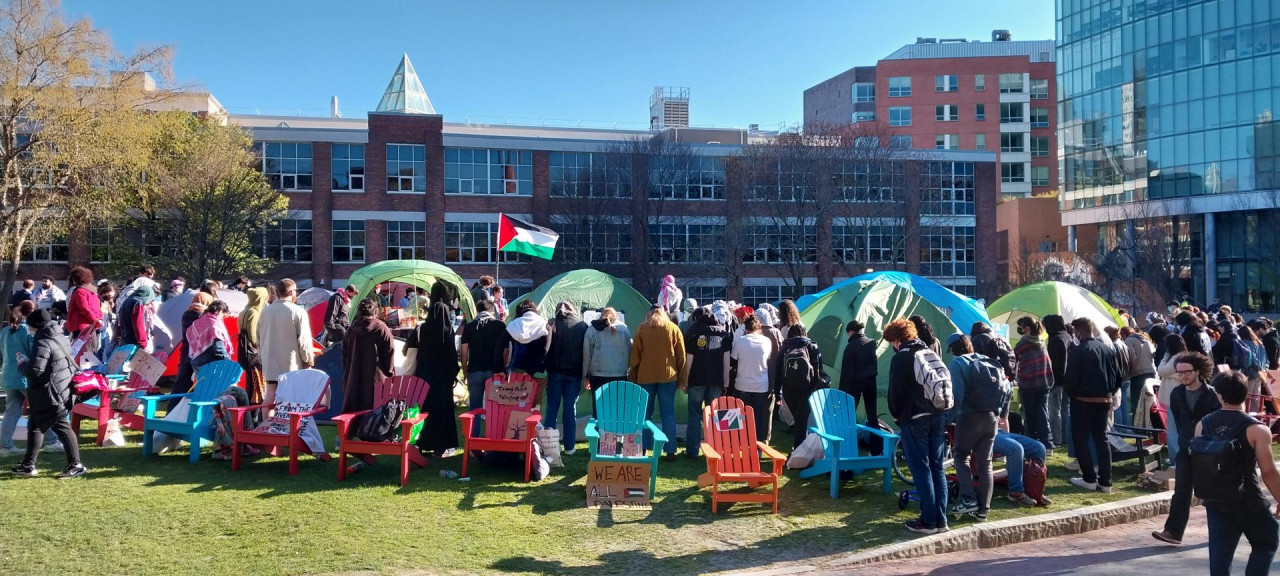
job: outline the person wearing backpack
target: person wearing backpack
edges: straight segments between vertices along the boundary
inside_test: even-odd
[[[1047,350],[1041,339],[1043,331],[1041,323],[1030,317],[1024,317],[1017,320],[1017,332],[1022,336],[1015,348],[1015,355],[1017,359],[1017,381],[1025,431],[1031,437],[1052,450],[1053,444],[1050,438],[1048,400],[1051,389],[1054,385],[1054,370]]]
[[[974,352],[971,342],[965,335],[956,333],[947,339],[947,348],[954,357],[949,366],[957,411],[953,452],[961,500],[951,509],[952,513],[968,515],[979,522],[985,521],[989,512],[993,488],[991,459],[1000,416],[1011,393],[1010,383],[1004,376],[1002,367],[995,360]],[[977,469],[978,487],[975,492],[972,469]]]
[[[1248,349],[1248,360],[1241,370],[1249,380],[1249,394],[1262,394],[1261,373],[1267,369],[1268,363],[1265,347],[1260,337],[1248,325],[1242,324],[1237,327],[1237,334],[1244,347]]]
[[[1216,325],[1220,336],[1210,349],[1215,365],[1227,365],[1233,370],[1243,370],[1249,361],[1249,349],[1240,338],[1235,329],[1231,327],[1229,322],[1223,321]]]
[[[894,347],[895,353],[890,364],[888,399],[889,410],[899,427],[905,458],[915,481],[915,488],[921,503],[920,518],[906,522],[906,528],[913,532],[929,535],[947,531],[947,479],[943,461],[946,446],[944,413],[954,406],[950,373],[940,357],[918,339],[915,325],[903,317],[889,323],[882,332],[883,339]]]
[[[1280,477],[1271,450],[1271,430],[1245,412],[1248,384],[1245,376],[1238,372],[1218,374],[1211,383],[1223,407],[1203,418],[1195,428],[1195,437],[1189,442],[1195,495],[1203,501],[1207,514],[1210,574],[1214,576],[1230,574],[1231,565],[1241,534],[1247,538],[1252,548],[1245,573],[1249,575],[1268,574],[1278,543],[1278,527],[1276,517],[1280,516],[1280,504],[1273,512],[1261,492],[1257,470],[1261,469],[1261,477],[1273,499],[1280,500]]]
[[[1215,367],[1207,356],[1197,353],[1183,353],[1174,358],[1174,365],[1180,385],[1171,391],[1168,410],[1173,424],[1182,438],[1190,438],[1197,423],[1206,416],[1220,409],[1221,405],[1215,389],[1208,384],[1214,373]],[[1170,511],[1163,530],[1151,533],[1155,539],[1175,545],[1180,545],[1190,514],[1193,480],[1193,469],[1191,464],[1189,447],[1184,443],[1175,454],[1175,474],[1174,494],[1171,500]]]
[[[1114,347],[1095,338],[1095,325],[1089,318],[1077,318],[1071,323],[1080,343],[1069,352],[1064,379],[1064,392],[1071,400],[1071,427],[1081,476],[1069,480],[1074,485],[1092,491],[1110,493],[1112,485],[1110,448],[1107,435],[1112,403],[1119,388],[1122,376]],[[1096,453],[1097,463],[1090,449],[1090,441]]]
[[[828,387],[829,383],[822,367],[820,351],[816,343],[807,337],[807,331],[802,324],[793,324],[788,327],[787,339],[783,341],[774,369],[776,376],[775,393],[779,393],[794,417],[792,428],[793,434],[793,447],[799,447],[807,435],[810,412],[809,397],[815,390]]]
[[[1014,351],[1004,339],[995,335],[990,325],[983,322],[975,322],[971,327],[971,331],[969,335],[974,351],[998,362],[1004,369],[1007,379],[1012,380],[1016,377],[1015,358]]]

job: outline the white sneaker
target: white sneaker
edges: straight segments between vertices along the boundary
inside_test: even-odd
[[[41,450],[46,453],[56,453],[63,452],[64,449],[61,443],[55,443],[46,445]]]
[[[1112,490],[1112,486],[1106,486],[1098,484],[1098,491],[1104,494],[1110,494]]]
[[[5,454],[13,456],[20,456],[25,455],[25,448],[19,448],[15,446],[2,450]]]
[[[1081,477],[1074,477],[1070,479],[1070,483],[1075,486],[1087,489],[1091,491],[1095,491],[1099,488],[1097,482],[1087,482]],[[1107,487],[1107,492],[1109,492],[1111,488]]]
[[[572,456],[576,453],[576,446],[575,448],[567,449],[563,450],[563,455]]]
[[[1064,468],[1070,471],[1077,472],[1081,470],[1080,464],[1077,459],[1070,459],[1064,466]]]

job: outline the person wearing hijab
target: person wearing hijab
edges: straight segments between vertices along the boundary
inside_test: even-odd
[[[557,304],[551,339],[547,355],[547,411],[543,419],[544,427],[555,429],[560,422],[558,413],[563,410],[563,428],[561,440],[566,452],[571,455],[575,452],[577,423],[576,404],[582,389],[584,340],[589,325],[582,321],[574,305],[566,300]]]
[[[428,383],[429,387],[425,404],[422,408],[428,414],[425,426],[418,439],[417,447],[425,453],[433,453],[443,458],[455,455],[458,446],[457,425],[453,399],[453,388],[460,369],[454,335],[454,318],[450,304],[452,298],[444,282],[436,282],[431,289],[431,303],[426,319],[408,338],[404,349],[416,349],[417,362],[415,375]]]
[[[694,311],[698,306],[697,301],[691,298],[687,298],[683,300],[681,305],[682,319],[677,325],[682,333],[686,332],[692,324],[692,315]]]
[[[172,394],[183,394],[188,392],[194,387],[194,369],[192,365],[187,336],[189,330],[195,321],[201,317],[208,305],[214,301],[213,297],[203,292],[196,292],[193,296],[192,301],[181,317],[181,339],[175,349],[175,353],[180,355],[177,373],[172,390]],[[168,409],[172,410],[180,402],[180,398],[173,398],[168,401]]]
[[[121,344],[133,345],[148,352],[153,352],[154,343],[151,337],[151,329],[153,321],[153,310],[150,305],[156,296],[154,291],[150,284],[143,283],[135,287],[131,295],[121,303],[119,315],[119,332],[117,336]]]
[[[379,306],[376,296],[371,296],[357,304],[357,318],[344,333],[342,353],[343,367],[343,387],[344,391],[342,413],[350,413],[373,409],[375,384],[393,375],[393,363],[394,341],[392,333],[385,323],[378,318]],[[355,432],[359,427],[351,427],[351,433]]]
[[[31,477],[38,474],[35,467],[38,453],[44,442],[44,434],[52,429],[62,444],[68,464],[65,470],[56,477],[60,479],[74,478],[85,475],[89,470],[80,462],[77,439],[71,429],[68,417],[74,398],[70,384],[74,373],[74,363],[67,345],[61,338],[61,328],[55,323],[47,310],[37,310],[26,317],[26,324],[34,333],[30,358],[17,353],[12,360],[17,362],[28,383],[27,403],[29,408],[26,451],[22,462],[10,470],[14,475]]]
[[[762,334],[771,340],[773,344],[773,354],[776,354],[781,348],[783,337],[777,326],[779,322],[779,310],[771,304],[767,303],[762,303],[755,311],[756,318],[761,321],[762,327]],[[771,356],[769,360],[769,366],[773,365],[774,358]]]
[[[673,275],[666,275],[662,280],[662,285],[659,292],[657,300],[657,305],[666,312],[673,321],[678,322],[682,319],[679,316],[684,293],[676,286],[676,281]]]
[[[254,287],[247,290],[248,304],[239,316],[238,335],[238,343],[239,353],[237,358],[245,373],[245,388],[251,405],[261,405],[265,389],[265,383],[259,351],[258,329],[260,317],[269,297],[268,289],[261,287]]]
[[[230,360],[233,350],[233,344],[226,329],[224,318],[229,309],[225,303],[215,299],[184,333],[187,344],[187,355],[193,368],[198,370],[202,366],[218,360]]]
[[[723,300],[715,300],[711,305],[710,311],[716,322],[730,331],[732,328],[733,315],[727,303]]]

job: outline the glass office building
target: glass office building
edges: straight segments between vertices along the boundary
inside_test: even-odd
[[[1060,203],[1072,239],[1082,227],[1097,227],[1099,263],[1121,262],[1131,275],[1167,298],[1181,291],[1200,303],[1219,298],[1241,311],[1256,313],[1280,312],[1276,286],[1280,277],[1280,178],[1277,173],[1280,138],[1273,121],[1275,105],[1280,104],[1280,2],[1269,0],[1057,0]],[[1094,253],[1094,246],[1072,246],[1081,253]]]

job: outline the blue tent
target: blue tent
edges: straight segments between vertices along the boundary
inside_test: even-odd
[[[879,271],[858,276],[836,284],[815,294],[806,295],[796,300],[797,307],[803,312],[805,308],[822,297],[845,286],[859,282],[879,280],[899,285],[917,294],[947,314],[954,324],[966,333],[975,322],[991,323],[983,303],[946,288],[927,278],[904,272],[894,271]],[[939,334],[943,339],[947,335]]]

